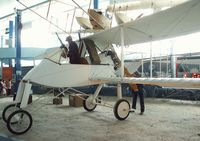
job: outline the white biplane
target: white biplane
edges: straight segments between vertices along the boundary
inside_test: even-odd
[[[196,78],[195,79],[189,78],[146,78],[124,77],[123,48],[128,45],[154,41],[178,36],[200,31],[200,20],[199,16],[200,10],[200,0],[192,0],[190,1],[174,7],[140,19],[119,25],[118,26],[95,34],[84,38],[79,42],[81,59],[85,60],[83,64],[71,64],[67,63],[66,58],[62,57],[63,52],[62,48],[57,48],[47,54],[41,63],[28,72],[20,83],[17,93],[16,99],[13,104],[6,107],[3,113],[3,117],[7,124],[8,130],[15,134],[22,134],[28,131],[32,125],[32,119],[31,114],[23,109],[27,106],[29,96],[32,83],[36,83],[50,87],[64,88],[85,86],[99,84],[94,94],[89,96],[85,99],[83,104],[85,109],[88,111],[93,111],[97,105],[104,105],[103,102],[99,104],[97,98],[104,83],[113,83],[117,84],[117,94],[118,100],[114,106],[114,115],[119,120],[125,120],[129,115],[130,109],[130,105],[128,101],[122,98],[121,87],[122,83],[148,84],[155,85],[173,87],[200,88],[200,79]],[[121,62],[118,58],[113,48],[113,44],[121,46]],[[9,112],[14,110],[14,112]]]

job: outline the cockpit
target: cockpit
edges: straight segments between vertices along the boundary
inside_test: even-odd
[[[102,51],[97,45],[96,45],[94,41],[87,39],[83,39],[82,41],[76,42],[79,47],[80,60],[80,64],[100,65],[113,65],[114,69],[116,69],[120,67],[120,61],[115,51],[112,46],[105,48],[107,49]],[[47,54],[45,58],[53,62],[60,64],[69,64],[69,59],[66,54],[67,52],[66,48],[57,48],[47,53]]]

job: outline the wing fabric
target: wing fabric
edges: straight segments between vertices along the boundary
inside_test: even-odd
[[[103,78],[97,77],[99,78],[92,78],[95,80],[108,81],[106,82],[113,83],[131,83],[139,84],[156,85],[166,87],[172,87],[189,88],[200,88],[200,79],[198,78],[192,79],[194,78],[137,78],[131,77],[133,78],[127,77],[122,77],[124,78],[117,77],[113,78],[109,78],[101,77]]]
[[[142,43],[152,41],[165,39],[174,37],[188,34],[200,31],[200,20],[199,16],[200,10],[200,0],[192,0],[174,7],[168,9],[137,20],[122,24],[116,27],[103,31],[87,37],[88,38],[95,41],[96,42],[102,44],[112,44],[121,45],[121,28],[123,28],[125,40],[125,45],[128,45]]]

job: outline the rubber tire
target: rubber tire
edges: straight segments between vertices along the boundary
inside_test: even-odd
[[[9,108],[14,107],[17,105],[15,104],[11,104],[7,106],[6,106],[3,111],[2,113],[2,117],[5,123],[6,121],[7,123],[6,113]],[[20,102],[19,104],[18,102],[17,106],[20,110],[19,106],[20,108]],[[12,113],[11,112],[11,114],[12,114]],[[9,117],[9,116],[8,115],[8,117]]]
[[[96,109],[97,104],[94,104],[96,105],[92,108],[88,108],[86,102],[87,98],[89,98],[89,96],[84,99],[86,100],[83,100],[83,106],[86,111],[90,112],[94,111],[95,107]]]
[[[17,135],[20,135],[25,133],[31,128],[33,120],[32,121],[32,117],[30,113],[24,110],[18,110],[14,112],[8,117],[7,123],[7,127],[10,132]],[[10,125],[13,123],[10,124],[12,117],[16,115],[14,114],[19,114],[17,113],[22,113],[27,115],[29,117],[30,123],[27,129],[21,132],[14,131]]]
[[[129,102],[125,99],[119,99],[115,104],[113,109],[115,117],[119,120],[124,120],[128,117],[130,112],[129,113],[130,109],[130,105]],[[120,117],[119,112],[118,114],[118,109],[120,105],[122,102],[126,102],[128,105],[129,106],[127,110],[128,110],[127,115],[124,117]]]

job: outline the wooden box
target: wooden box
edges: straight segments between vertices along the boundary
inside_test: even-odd
[[[58,104],[62,104],[62,97],[57,97],[53,99],[53,104],[60,105]]]
[[[69,106],[75,107],[79,107],[83,106],[83,99],[79,97],[85,97],[81,94],[70,94],[69,97]]]

